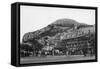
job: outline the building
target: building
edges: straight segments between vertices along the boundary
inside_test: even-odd
[[[65,45],[66,49],[67,55],[91,55],[95,54],[95,38],[92,36],[94,36],[92,33],[91,35],[87,35],[75,38],[68,39],[62,40],[61,44],[62,43],[61,45],[64,45],[61,47],[64,47]]]

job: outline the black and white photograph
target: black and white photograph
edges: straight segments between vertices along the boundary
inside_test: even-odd
[[[50,4],[32,3],[16,2],[11,5],[11,21],[12,19],[11,24],[11,64],[15,66],[26,66],[30,65],[34,66],[39,65],[47,65],[58,64],[77,63],[81,63],[86,62],[84,63],[91,62],[97,62],[97,7],[85,6],[64,5]]]
[[[69,8],[48,7],[34,6],[29,6],[21,5],[20,8],[20,64],[37,63],[51,62],[70,61],[90,60],[94,60],[96,59],[95,52],[96,45],[95,44],[95,32],[96,34],[95,27],[95,10],[93,9]]]

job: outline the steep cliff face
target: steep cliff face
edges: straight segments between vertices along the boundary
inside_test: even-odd
[[[39,40],[40,40],[45,37],[47,36],[50,37],[46,39],[59,39],[59,40],[71,38],[80,37],[89,33],[94,33],[95,31],[95,26],[93,25],[89,25],[82,23],[80,23],[74,20],[70,19],[60,19],[58,20],[57,20],[46,27],[39,30],[33,32],[29,32],[24,35],[23,38],[23,42],[27,42],[34,39]]]

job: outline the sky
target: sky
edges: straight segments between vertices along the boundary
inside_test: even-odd
[[[48,7],[30,6],[21,6],[20,9],[21,7],[20,12],[20,18],[21,16],[20,23],[20,41],[22,42],[23,35],[26,33],[35,31],[47,26],[48,25],[59,19],[67,18],[68,19],[73,19],[81,23],[85,23],[91,25],[95,24],[95,10],[81,9],[66,8],[62,8]]]

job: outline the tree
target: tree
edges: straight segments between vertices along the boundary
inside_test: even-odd
[[[30,54],[30,52],[32,52],[33,51],[32,46],[28,43],[21,43],[20,46],[20,56],[23,57],[31,55]]]
[[[39,43],[36,39],[31,39],[33,40],[28,40],[27,43],[30,43],[32,48],[33,54],[35,57],[36,55],[36,53],[43,48],[43,45]]]

